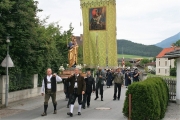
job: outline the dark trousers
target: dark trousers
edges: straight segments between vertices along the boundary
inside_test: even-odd
[[[128,79],[128,86],[131,85],[131,79]]]
[[[68,85],[66,84],[64,84],[64,91],[66,98],[69,98]]]
[[[69,94],[69,98],[67,106],[68,104],[68,107],[71,103],[71,98],[72,94]]]
[[[118,99],[120,99],[121,91],[121,84],[119,83],[115,83],[114,86],[114,99],[116,99],[117,93],[117,88],[118,90]]]
[[[91,97],[91,93],[85,93],[83,96],[83,104],[82,104],[84,108],[87,101],[87,106],[91,105],[90,104]]]
[[[77,97],[78,99],[78,104],[81,105],[82,105],[82,95],[79,95],[75,93],[76,94],[72,94],[70,100],[70,104],[74,104],[76,100]]]
[[[51,97],[54,108],[55,111],[56,109],[57,104],[56,99],[56,92],[52,92],[51,90],[47,90],[45,94],[44,101],[44,113],[46,113],[48,106],[48,102],[50,98]]]
[[[45,94],[44,101],[44,105],[48,105],[48,102],[51,96],[52,99],[52,102],[55,106],[57,104],[56,99],[56,92],[52,92],[51,90],[47,90]]]
[[[96,84],[96,97],[98,97],[98,89],[100,89],[100,95],[103,96],[103,84]]]

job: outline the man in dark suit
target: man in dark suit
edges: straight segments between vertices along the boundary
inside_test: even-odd
[[[98,89],[100,89],[101,101],[103,101],[103,88],[106,77],[106,75],[104,71],[103,72],[102,68],[98,68],[98,71],[96,73],[96,77],[97,75],[96,80],[96,98],[93,100],[97,100],[99,98],[98,95]]]
[[[136,68],[133,73],[133,82],[139,82],[139,74],[140,74],[137,68]]]
[[[82,99],[82,95],[85,93],[86,87],[86,86],[85,82],[84,77],[79,74],[79,70],[78,68],[74,68],[76,69],[74,70],[75,74],[69,77],[66,81],[66,82],[70,82],[70,85],[68,91],[70,95],[70,112],[69,112],[66,114],[72,117],[73,115],[74,104],[76,100],[77,97],[78,99],[79,107],[78,111],[78,115],[81,115]]]
[[[95,88],[95,81],[93,77],[91,76],[91,72],[89,71],[87,71],[87,78],[85,78],[86,86],[86,90],[84,95],[83,96],[83,101],[82,108],[85,109],[86,108],[85,105],[87,101],[87,107],[91,106],[90,105],[91,93],[93,92],[94,94]]]

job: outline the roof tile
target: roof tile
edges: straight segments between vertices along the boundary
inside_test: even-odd
[[[155,57],[158,58],[163,58],[166,53],[173,51],[177,49],[178,49],[180,48],[171,47],[169,48],[165,48]]]

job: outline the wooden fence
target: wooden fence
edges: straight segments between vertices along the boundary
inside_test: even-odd
[[[176,100],[176,78],[163,78],[163,79],[166,83],[169,89],[169,100],[173,102],[177,101]]]
[[[170,78],[162,77],[163,79],[166,83],[169,89],[169,101],[174,102],[176,102],[176,78]],[[151,75],[150,77],[152,77]],[[155,77],[154,75],[153,77]]]

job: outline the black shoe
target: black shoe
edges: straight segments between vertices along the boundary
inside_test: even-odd
[[[67,108],[69,108],[69,105],[67,105]]]
[[[101,101],[103,101],[103,95],[101,95]]]
[[[87,107],[83,106],[82,108],[85,109]]]
[[[67,115],[69,115],[71,117],[74,115],[70,112],[68,112]]]
[[[120,100],[120,98],[117,99]]]
[[[91,107],[89,106],[91,105],[87,105],[87,108]]]
[[[115,100],[116,100],[116,98],[112,99]]]
[[[100,97],[97,97],[93,100],[96,100]]]
[[[42,116],[46,116],[48,114],[44,112],[44,113],[40,115]]]
[[[55,109],[53,114],[57,114],[57,109],[56,111]]]
[[[81,115],[81,112],[78,112],[78,115]]]

